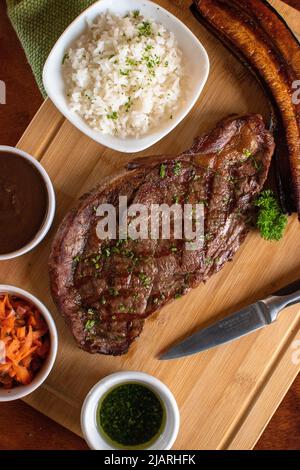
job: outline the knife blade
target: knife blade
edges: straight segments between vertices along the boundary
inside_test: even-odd
[[[285,308],[294,304],[300,303],[300,280],[297,280],[266,298],[258,301],[203,329],[193,334],[176,345],[160,356],[159,360],[168,360],[187,356],[195,354],[205,350],[213,348],[222,344],[230,342],[256,331],[276,321],[280,312]]]

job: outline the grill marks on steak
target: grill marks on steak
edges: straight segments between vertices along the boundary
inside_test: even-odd
[[[192,148],[176,157],[168,156],[140,158],[129,165],[126,171],[114,177],[82,198],[78,207],[67,215],[55,238],[50,259],[50,274],[52,293],[59,309],[67,320],[80,347],[90,352],[118,355],[126,352],[133,341],[142,331],[145,318],[172,300],[184,294],[222,268],[233,256],[246,236],[253,209],[253,198],[260,192],[266,179],[274,147],[273,137],[265,128],[262,118],[256,114],[240,117],[231,117],[218,124],[216,128],[206,135],[196,140]],[[100,203],[111,203],[118,208],[119,196],[128,196],[128,204],[142,203],[151,208],[152,204],[167,204],[171,206],[174,202],[195,204],[203,201],[205,209],[205,242],[202,250],[186,251],[184,240],[174,240],[172,232],[170,240],[152,240],[100,241],[96,235],[97,217],[95,209]],[[165,176],[160,172],[163,164]]]

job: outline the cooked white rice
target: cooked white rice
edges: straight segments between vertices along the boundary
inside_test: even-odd
[[[182,53],[173,34],[165,29],[162,25],[141,16],[139,12],[133,11],[125,17],[116,16],[108,12],[99,16],[93,24],[89,25],[87,32],[79,38],[75,44],[65,55],[63,63],[67,94],[71,110],[79,114],[92,128],[105,134],[114,135],[124,138],[129,137],[138,137],[163,124],[166,120],[174,118],[183,98],[182,81],[184,75]]]

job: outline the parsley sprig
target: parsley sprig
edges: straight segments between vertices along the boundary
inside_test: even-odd
[[[255,201],[255,206],[259,208],[257,220],[257,226],[259,230],[262,237],[267,240],[273,240],[278,241],[282,238],[288,221],[287,216],[283,213],[281,209],[278,201],[274,194],[272,190],[266,190],[262,191]]]

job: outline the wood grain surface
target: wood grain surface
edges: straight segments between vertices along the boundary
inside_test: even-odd
[[[286,3],[292,7],[298,10],[300,10],[300,1],[298,0],[285,0],[285,4]]]
[[[5,15],[5,9],[2,1],[0,8],[0,79],[6,82],[8,90],[8,104],[0,107],[0,144],[15,144],[23,130],[34,114],[41,102],[41,98],[35,85],[26,61]],[[0,448],[12,449],[31,448],[36,449],[40,448],[57,449],[82,449],[86,447],[83,441],[45,417],[34,411],[21,402],[10,404],[1,404],[0,409]],[[300,422],[299,413],[300,379],[296,381],[269,425],[256,447],[258,449],[297,449],[300,445]]]

